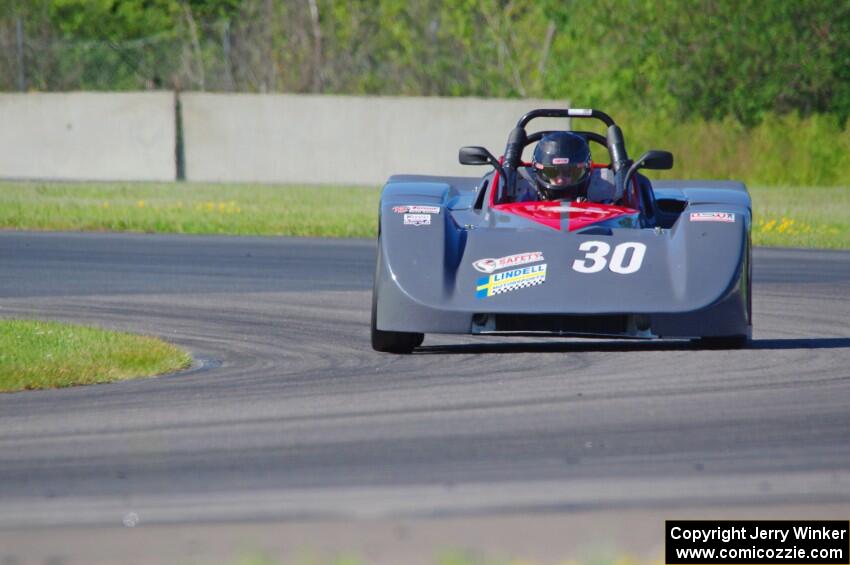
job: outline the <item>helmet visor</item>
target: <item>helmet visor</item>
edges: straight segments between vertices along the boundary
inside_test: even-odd
[[[575,163],[544,165],[538,163],[536,167],[538,174],[544,182],[555,187],[565,187],[577,184],[583,181],[588,174],[589,168],[587,163],[582,162],[580,163]]]

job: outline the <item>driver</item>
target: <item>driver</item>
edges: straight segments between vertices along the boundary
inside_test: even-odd
[[[574,133],[564,131],[547,134],[539,141],[533,153],[532,165],[527,176],[528,183],[521,183],[527,186],[519,188],[518,201],[539,200],[565,200],[581,202],[587,199],[588,186],[591,180],[591,154],[588,144],[584,138]]]
[[[531,174],[542,200],[563,200],[578,201],[586,199],[591,170],[591,153],[587,142],[581,136],[568,132],[555,132],[545,136],[540,140],[535,148],[532,161]]]

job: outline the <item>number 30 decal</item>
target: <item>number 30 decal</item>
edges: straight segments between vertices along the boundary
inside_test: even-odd
[[[620,274],[630,274],[640,270],[646,249],[645,244],[634,242],[626,242],[619,244],[615,247],[609,263],[607,259],[607,255],[611,249],[610,245],[601,241],[586,241],[579,246],[579,250],[586,252],[584,259],[575,259],[572,269],[581,273],[596,273],[602,271],[607,265],[611,271]],[[632,252],[628,259],[628,263],[624,262],[630,249]]]

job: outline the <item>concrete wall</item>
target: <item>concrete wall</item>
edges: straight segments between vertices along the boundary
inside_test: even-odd
[[[523,113],[537,107],[567,107],[564,101],[477,99],[473,98],[357,97],[307,95],[263,95],[186,93],[181,96],[185,137],[186,173],[188,180],[372,184],[381,184],[392,173],[411,173],[477,175],[485,172],[483,167],[465,167],[458,164],[457,153],[461,145],[484,145],[498,156],[503,152],[508,134]],[[530,131],[567,127],[566,120],[541,120],[533,121]]]
[[[175,179],[175,134],[174,97],[172,93],[58,93],[0,94],[0,178],[85,180],[152,180],[167,181]]]
[[[480,167],[463,167],[457,163],[457,151],[461,145],[484,145],[497,155],[502,154],[507,136],[521,114],[535,107],[567,107],[562,101],[477,99],[473,98],[370,97],[185,93],[181,95],[187,180],[244,182],[380,184],[392,173],[407,173],[477,175],[485,170]],[[170,181],[176,179],[174,94],[167,92],[149,93],[41,93],[0,95],[0,178],[82,180]],[[535,120],[530,130],[567,128],[566,120]]]

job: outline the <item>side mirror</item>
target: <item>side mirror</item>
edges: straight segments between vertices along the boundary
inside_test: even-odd
[[[466,165],[491,165],[504,177],[505,173],[498,159],[489,152],[486,148],[478,146],[466,146],[459,149],[459,163]]]
[[[626,174],[624,180],[624,186],[627,186],[633,176],[639,169],[662,170],[672,169],[674,161],[672,153],[661,150],[648,150],[631,165]]]
[[[671,152],[660,150],[649,150],[640,157],[637,162],[642,164],[639,167],[652,170],[667,170],[672,168],[675,161]]]
[[[494,166],[498,165],[498,161],[486,148],[478,146],[466,146],[459,149],[459,163],[466,165],[483,165],[490,164]]]

